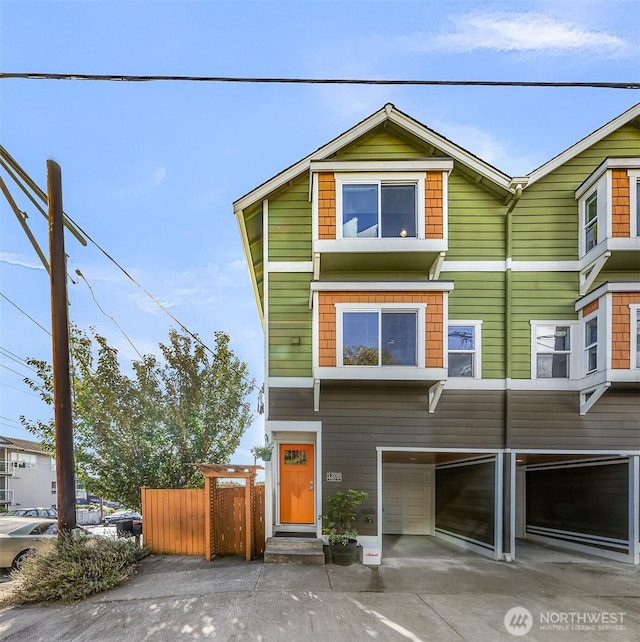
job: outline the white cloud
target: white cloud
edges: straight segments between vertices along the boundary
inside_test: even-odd
[[[507,12],[490,14],[467,14],[453,18],[456,25],[453,31],[437,33],[423,31],[399,37],[395,43],[400,47],[414,53],[424,53],[436,51],[463,53],[483,50],[497,52],[543,52],[547,54],[559,55],[578,52],[598,52],[600,56],[607,55],[627,56],[632,50],[632,44],[624,39],[609,32],[594,30],[567,20],[560,20],[532,12],[521,13]]]
[[[20,254],[8,252],[0,252],[0,262],[18,266],[30,269],[43,270],[45,269],[42,263],[37,258],[33,258]]]
[[[175,272],[136,273],[136,280],[140,283],[167,309],[187,305],[191,307],[204,304],[219,303],[227,295],[224,291],[228,289],[247,288],[247,280],[240,278],[239,274],[246,275],[246,265],[243,258],[232,257],[225,263],[217,263],[211,262],[204,265],[197,265]],[[160,307],[149,297],[140,291],[136,291],[133,297],[136,307],[145,312],[156,312],[161,311]]]
[[[152,299],[144,294],[136,294],[134,298],[136,305],[141,311],[150,313],[161,312],[162,308]],[[155,299],[166,309],[170,309],[176,306],[178,302],[160,298],[156,296]]]
[[[167,174],[166,167],[162,164],[154,169],[151,173],[137,182],[130,185],[116,192],[118,195],[127,196],[141,196],[152,192],[165,182]]]
[[[431,120],[428,126],[470,152],[509,175],[522,175],[531,171],[543,161],[533,155],[520,154],[510,151],[507,143],[493,134],[474,125],[442,120]]]

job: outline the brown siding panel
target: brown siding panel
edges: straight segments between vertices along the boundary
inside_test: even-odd
[[[577,392],[543,391],[522,391],[512,392],[511,416],[512,420],[509,447],[528,449],[604,449],[640,449],[640,397],[636,391],[612,388],[606,392],[591,410],[584,416],[579,416],[579,398]]]
[[[629,238],[631,235],[630,184],[628,175],[626,170],[612,170],[612,237]]]
[[[613,369],[629,369],[631,366],[631,344],[632,338],[631,317],[629,304],[640,304],[640,293],[613,293],[612,298],[612,350],[611,357]]]

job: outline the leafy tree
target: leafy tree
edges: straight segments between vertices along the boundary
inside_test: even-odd
[[[255,385],[248,379],[248,367],[236,357],[229,347],[229,336],[223,332],[216,332],[213,356],[188,334],[170,330],[168,344],[160,344],[162,360],[148,354],[134,363],[131,375],[122,373],[116,350],[92,328],[93,339],[73,326],[70,336],[72,367],[74,446],[77,475],[88,491],[133,508],[140,508],[140,487],[165,488],[201,487],[204,481],[194,463],[227,463],[253,419],[246,398]],[[27,360],[37,370],[39,380],[24,380],[49,404],[53,404],[52,367],[44,361]],[[22,424],[42,441],[43,446],[51,453],[55,453],[55,429],[53,423],[31,422],[21,416]]]

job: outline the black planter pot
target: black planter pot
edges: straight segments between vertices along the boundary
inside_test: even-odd
[[[342,566],[348,566],[352,564],[355,559],[357,550],[357,544],[356,540],[351,540],[345,545],[338,543],[331,543],[330,546],[333,563]]]

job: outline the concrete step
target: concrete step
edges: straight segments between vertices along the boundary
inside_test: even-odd
[[[322,540],[318,538],[276,537],[267,538],[264,556],[264,563],[275,564],[284,564],[323,565],[325,562],[325,557]]]
[[[325,565],[325,555],[323,550],[317,550],[280,549],[273,551],[265,550],[264,555],[264,564],[280,564],[303,565]]]
[[[286,537],[271,537],[266,539],[266,550],[322,550],[323,546],[322,539],[318,538]]]

